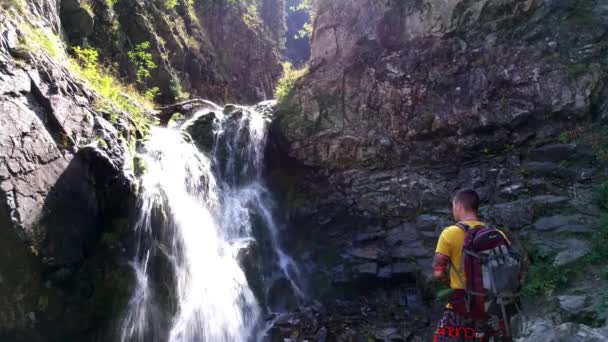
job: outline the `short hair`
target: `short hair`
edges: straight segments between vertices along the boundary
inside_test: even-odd
[[[479,208],[480,200],[478,195],[476,191],[472,189],[464,189],[457,192],[453,198],[454,203],[459,203],[463,206],[465,210],[470,211],[477,212]]]

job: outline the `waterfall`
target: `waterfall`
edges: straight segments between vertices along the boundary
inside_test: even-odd
[[[152,128],[149,139],[140,154],[145,166],[145,172],[142,177],[139,204],[139,217],[135,227],[137,242],[133,263],[137,284],[121,324],[120,340],[124,342],[156,341],[187,342],[195,341],[226,342],[255,341],[263,329],[263,314],[272,310],[264,303],[269,285],[279,275],[287,279],[298,299],[305,298],[297,282],[298,272],[292,259],[280,248],[279,237],[280,228],[274,217],[275,203],[263,180],[265,147],[267,134],[267,102],[254,107],[231,106],[231,112],[225,115],[220,107],[212,105],[181,125],[173,128]],[[199,151],[185,131],[195,120],[205,115],[213,115],[213,144],[208,151]],[[253,261],[246,258],[255,259],[254,272],[246,273],[242,264]],[[257,244],[260,257],[256,259],[249,255]],[[256,292],[251,282],[259,283]]]

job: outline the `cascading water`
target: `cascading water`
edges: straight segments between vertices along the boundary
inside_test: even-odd
[[[154,128],[141,156],[147,169],[142,179],[139,218],[135,228],[138,240],[133,263],[137,281],[137,285],[122,322],[120,334],[121,341],[180,341],[241,342],[259,340],[259,331],[263,329],[262,313],[270,310],[259,297],[265,297],[268,283],[277,277],[272,265],[289,281],[296,295],[303,299],[303,294],[296,282],[297,270],[292,260],[279,248],[279,229],[273,217],[274,203],[263,181],[263,155],[266,141],[267,119],[259,109],[268,105],[262,104],[254,108],[234,106],[232,114],[224,115],[220,107],[212,106],[177,128]],[[242,265],[247,253],[257,242],[258,226],[265,227],[266,247],[270,248],[270,266],[255,265],[258,287],[257,298]],[[204,115],[214,115],[212,147],[206,153],[198,150],[183,131],[196,119]]]

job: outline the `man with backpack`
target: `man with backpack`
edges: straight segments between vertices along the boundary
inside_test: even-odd
[[[434,341],[438,342],[475,341],[489,341],[512,342],[511,316],[519,311],[519,294],[521,267],[520,257],[513,249],[510,242],[504,233],[481,222],[478,216],[479,197],[474,190],[467,189],[457,192],[452,201],[452,212],[457,223],[444,229],[439,237],[433,262],[434,276],[436,280],[449,282],[452,293],[437,328]],[[449,268],[449,278],[445,271]]]

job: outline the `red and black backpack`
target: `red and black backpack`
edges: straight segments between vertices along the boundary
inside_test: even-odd
[[[521,268],[521,256],[514,251],[508,239],[497,229],[483,225],[471,227],[464,223],[455,224],[465,232],[460,269],[456,269],[456,273],[462,278],[463,273],[466,279],[464,291],[455,291],[450,301],[455,311],[465,316],[477,319],[488,319],[492,316],[502,317],[507,325],[507,315],[516,312],[519,295]]]

